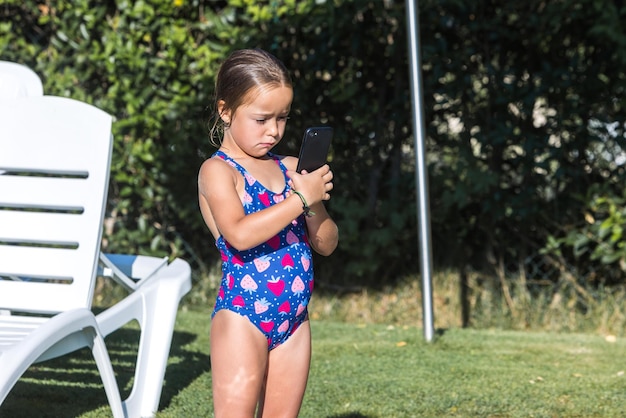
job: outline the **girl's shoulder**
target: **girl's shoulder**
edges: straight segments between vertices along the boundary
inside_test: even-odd
[[[223,178],[227,177],[236,178],[237,169],[228,161],[215,155],[211,157],[205,160],[202,164],[199,170],[199,181],[211,179],[213,181],[217,178]]]
[[[210,157],[205,160],[200,167],[200,171],[213,170],[217,170],[224,169],[230,166],[232,169],[232,165],[226,159],[221,157],[217,152]]]

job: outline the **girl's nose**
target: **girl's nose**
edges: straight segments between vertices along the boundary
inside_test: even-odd
[[[276,118],[272,118],[270,122],[268,128],[270,135],[275,136],[277,135],[279,131],[278,125],[278,121]]]

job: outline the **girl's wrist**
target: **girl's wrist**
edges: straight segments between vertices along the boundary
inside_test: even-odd
[[[292,190],[294,195],[298,196],[301,201],[302,205],[302,209],[305,216],[310,217],[315,215],[315,212],[312,211],[307,202],[303,194],[295,190]]]

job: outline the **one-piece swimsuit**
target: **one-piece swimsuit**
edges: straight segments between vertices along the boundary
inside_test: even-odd
[[[216,245],[221,254],[222,264],[222,278],[213,314],[225,309],[246,317],[267,338],[268,351],[285,342],[308,317],[308,306],[313,288],[314,279],[311,249],[308,240],[304,215],[300,215],[277,234],[265,242],[251,249],[242,251],[237,250],[221,236],[216,241]],[[290,191],[286,167],[274,154],[267,154],[279,165],[285,180],[285,188],[279,193],[275,193],[264,186],[241,166],[225,153],[218,151],[212,157],[220,158],[238,170],[243,177],[245,186],[242,204],[246,215],[259,211],[283,201]]]

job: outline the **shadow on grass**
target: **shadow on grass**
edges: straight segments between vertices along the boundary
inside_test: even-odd
[[[101,379],[91,353],[90,349],[83,349],[65,356],[31,366],[14,387],[0,407],[0,417],[20,418],[25,417],[55,418],[62,417],[75,417],[102,407],[108,407],[108,403]],[[186,350],[185,346],[197,338],[196,334],[174,331],[170,353],[170,362],[166,368],[164,385],[159,405],[159,410],[166,408],[174,396],[186,387],[200,375],[210,370],[209,356],[205,354]],[[124,328],[115,332],[106,338],[106,343],[123,399],[129,396],[132,386],[137,348],[140,334],[138,330]],[[110,409],[105,415],[110,415]]]
[[[358,412],[346,412],[348,413],[344,413],[337,415],[328,416],[327,418],[375,418],[377,417],[373,416],[364,415]]]

